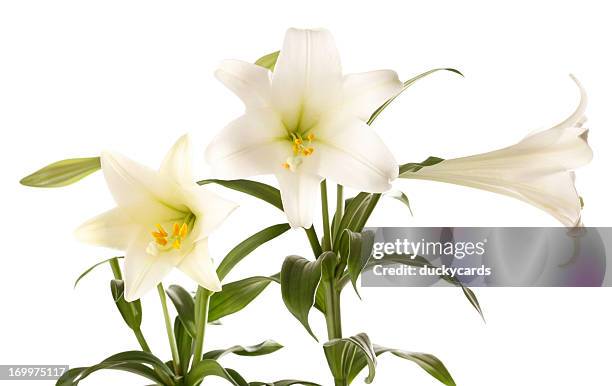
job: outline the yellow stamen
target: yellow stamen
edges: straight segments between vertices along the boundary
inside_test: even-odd
[[[311,133],[307,135],[307,139],[310,141],[311,141],[315,139],[315,135],[312,133]]]
[[[165,230],[161,225],[162,224],[156,224],[156,228],[157,228],[159,233],[164,237],[168,236],[167,232]]]
[[[176,249],[180,249],[181,247],[181,242],[179,238],[178,238],[176,239],[175,239],[172,245],[173,248]]]
[[[282,167],[285,169],[290,169],[290,165],[286,162],[284,163],[282,163]]]
[[[178,223],[174,223],[173,226],[173,237],[175,237],[179,236],[180,228],[179,224]]]
[[[298,146],[302,145],[303,142],[301,138],[295,138],[294,140],[294,144]]]
[[[181,227],[179,232],[179,236],[182,238],[185,238],[187,234],[188,230],[188,225],[185,223],[183,223]]]
[[[163,238],[157,238],[155,239],[157,243],[158,244],[162,246],[168,245],[166,244],[168,243],[167,239]]]

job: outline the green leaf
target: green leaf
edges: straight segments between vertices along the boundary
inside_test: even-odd
[[[322,275],[321,260],[310,261],[299,256],[292,255],[287,257],[282,266],[280,278],[282,298],[287,308],[300,322],[314,339],[318,341],[309,324],[308,318],[310,310],[315,302],[315,297]]]
[[[280,51],[276,51],[271,53],[270,53],[261,57],[257,60],[256,59],[255,64],[268,69],[271,71],[273,71],[275,67]]]
[[[399,166],[399,178],[406,178],[410,174],[418,171],[425,167],[434,165],[444,161],[444,159],[437,157],[430,156],[425,160],[419,163],[407,163]]]
[[[473,307],[475,308],[480,315],[483,321],[486,322],[483,311],[475,294],[470,288],[465,286],[462,284],[460,285],[465,296]]]
[[[214,183],[229,189],[241,192],[262,200],[272,205],[281,210],[283,209],[280,193],[278,189],[266,184],[260,182],[242,179],[232,180],[208,179],[197,182],[200,185],[204,185]]]
[[[282,224],[277,224],[264,229],[247,238],[231,250],[222,260],[217,269],[217,274],[221,280],[244,258],[260,246],[265,243],[275,238],[288,231],[290,228],[289,224],[284,223]]]
[[[32,187],[43,187],[47,188],[54,187],[62,187],[72,184],[93,173],[101,168],[100,157],[91,157],[89,158],[79,158],[62,160],[51,164],[21,179],[20,184]]]
[[[279,381],[267,383],[263,382],[251,382],[250,381],[249,386],[289,386],[293,385],[316,386],[322,386],[320,385],[312,382],[297,380],[281,380]]]
[[[137,300],[131,303],[126,301],[124,297],[124,284],[123,280],[112,279],[110,283],[112,296],[117,307],[126,324],[133,330],[139,330],[142,319],[142,310],[140,300]]]
[[[208,318],[209,322],[217,321],[221,318],[239,311],[246,307],[250,303],[272,282],[280,282],[278,277],[272,277],[256,276],[229,283],[222,286],[222,291],[214,293],[211,297],[210,301]]]
[[[389,254],[380,259],[370,260],[364,269],[369,269],[378,264],[387,265],[396,264],[400,264],[418,267],[423,267],[425,266],[435,268],[437,267],[432,264],[424,257],[417,255],[412,258],[404,255]],[[462,288],[464,294],[470,303],[478,312],[483,320],[485,322],[485,318],[482,309],[474,292],[457,279],[443,274],[440,278],[448,283]]]
[[[215,360],[211,359],[205,359],[195,365],[185,378],[185,386],[194,386],[199,384],[205,378],[209,376],[216,376],[224,379],[234,386],[249,386],[241,377],[233,377],[231,373],[238,374],[234,372],[224,368]]]
[[[335,252],[338,252],[340,243],[339,244],[339,239],[345,229],[353,230],[354,231],[368,205],[372,199],[373,195],[365,192],[361,192],[356,196],[346,201],[346,208],[338,226],[338,231],[334,238],[333,243]]]
[[[217,360],[224,356],[228,354],[233,354],[241,356],[258,356],[270,354],[277,351],[283,347],[282,345],[272,340],[267,340],[263,342],[256,345],[250,346],[246,346],[236,345],[226,349],[215,350],[207,352],[203,355],[203,359],[213,359]]]
[[[329,367],[335,379],[346,380],[349,385],[352,382],[361,369],[367,364],[369,372],[365,381],[368,385],[372,382],[375,376],[376,362],[376,354],[369,338],[364,332],[351,337],[332,340],[324,344],[323,348],[328,362]]]
[[[346,229],[343,232],[340,239],[340,248],[342,259],[347,259],[348,272],[354,289],[358,296],[360,296],[357,287],[357,279],[370,259],[374,242],[375,234],[373,231],[366,231],[359,233]]]
[[[78,284],[81,280],[82,279],[92,271],[99,266],[109,262],[115,259],[119,259],[124,257],[120,256],[122,257],[115,257],[107,259],[97,263],[90,267],[81,274],[76,280],[74,284],[74,288],[76,288]]]
[[[189,292],[179,285],[170,285],[166,291],[167,294],[171,300],[178,313],[178,317],[183,324],[188,334],[194,339],[196,335],[195,318],[195,306],[193,297]]]
[[[193,351],[193,340],[185,328],[183,322],[176,316],[174,324],[174,333],[177,344],[177,348],[179,356],[179,360],[182,368],[182,374],[186,374],[188,372],[190,359],[192,355]]]
[[[420,79],[436,72],[441,71],[449,71],[464,76],[461,72],[455,69],[449,68],[436,68],[438,69],[433,69],[420,74],[404,82],[401,90],[394,96],[386,101],[372,114],[367,123],[370,126],[380,114],[400,95],[413,84]]]
[[[386,193],[385,195],[397,200],[404,204],[408,209],[411,215],[414,216],[413,212],[411,208],[410,202],[408,197],[405,193],[401,191],[395,190],[396,191],[391,191]]]
[[[445,385],[450,386],[456,386],[456,384],[452,377],[442,362],[436,357],[430,354],[411,352],[401,350],[393,349],[375,345],[374,347],[377,357],[385,352],[389,352],[398,357],[414,362],[436,379]]]
[[[129,351],[113,355],[96,365],[89,367],[74,368],[66,372],[57,381],[56,386],[69,386],[76,385],[82,380],[94,372],[101,370],[119,370],[134,373],[150,379],[158,384],[171,386],[175,384],[173,380],[174,375],[168,366],[150,353],[139,351]]]

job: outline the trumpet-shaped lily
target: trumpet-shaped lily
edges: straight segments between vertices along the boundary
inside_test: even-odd
[[[592,158],[592,151],[587,142],[587,129],[582,126],[586,120],[584,115],[587,102],[586,93],[578,81],[572,76],[580,90],[580,102],[574,113],[561,123],[549,129],[530,134],[517,144],[498,150],[476,155],[442,161],[431,166],[424,167],[415,172],[404,173],[401,177],[405,178],[422,179],[451,183],[490,191],[517,198],[549,213],[566,226],[573,227],[581,225],[581,213],[582,201],[574,186],[574,169],[589,163]]]
[[[380,105],[400,91],[401,85],[396,72],[384,70],[343,76],[339,56],[332,36],[328,31],[289,29],[273,72],[251,63],[234,60],[224,61],[216,73],[217,78],[242,99],[246,107],[245,114],[229,124],[209,145],[206,154],[215,174],[222,178],[237,178],[274,173],[279,183],[284,209],[292,227],[311,227],[313,207],[320,181],[324,178],[329,178],[342,185],[369,192],[384,192],[390,188],[390,183],[398,174],[398,166],[393,156],[376,133],[365,122]]]
[[[104,175],[117,207],[90,220],[77,229],[77,237],[84,242],[125,251],[125,300],[132,301],[138,299],[149,290],[154,287],[175,267],[184,272],[201,286],[212,291],[220,291],[221,285],[208,252],[208,236],[228,215],[235,208],[234,204],[198,186],[192,178],[189,138],[183,135],[170,150],[158,171],[150,169],[120,155],[106,152],[101,155],[101,164]]]

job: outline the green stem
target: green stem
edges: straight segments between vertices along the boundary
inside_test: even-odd
[[[307,236],[312,250],[315,257],[316,258],[318,258],[323,252],[322,248],[319,242],[317,234],[315,229],[313,225],[309,228],[305,230]]]
[[[343,186],[338,183],[336,191],[336,202],[335,225],[333,231],[334,238],[337,233],[338,233],[344,209]]]
[[[173,333],[173,329],[168,310],[167,303],[166,294],[162,283],[159,283],[157,287],[163,311],[166,330],[172,354],[174,370],[177,375],[181,374],[180,360],[179,359],[177,344]]]
[[[325,300],[326,304],[325,313],[328,336],[328,340],[337,339],[342,338],[342,325],[341,320],[340,297],[340,291],[335,284],[335,279],[332,278],[325,283]]]
[[[152,352],[140,328],[132,330],[137,340],[143,351],[150,353]],[[121,269],[118,262],[118,258],[115,258],[109,261],[113,275],[116,280],[123,280],[122,275]],[[133,302],[129,302],[130,306],[135,314],[135,310]]]
[[[150,347],[149,347],[147,342],[145,338],[140,329],[136,329],[138,330],[133,330],[136,337],[142,349],[146,352],[151,353]]]
[[[196,316],[196,335],[194,353],[194,358],[192,368],[202,360],[206,328],[208,321],[208,317],[211,292],[203,287],[198,287],[198,290],[196,294],[196,302],[195,306]]]
[[[327,185],[326,180],[323,180],[320,185],[321,193],[322,208],[323,226],[324,233],[323,242],[323,247],[322,245],[324,251],[331,251],[331,237],[329,219],[329,214],[327,194]]]

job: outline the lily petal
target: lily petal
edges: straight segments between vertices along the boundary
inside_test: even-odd
[[[306,229],[312,227],[314,209],[317,201],[317,194],[322,177],[301,171],[291,172],[285,170],[275,175],[279,183],[284,211],[292,228],[302,227]]]
[[[186,212],[186,207],[180,203],[180,198],[176,194],[176,184],[172,181],[161,176],[153,170],[115,153],[104,152],[101,156],[101,165],[109,188],[118,206],[129,212],[130,217],[154,224],[164,219],[170,219],[182,216],[181,212]]]
[[[202,187],[197,186],[189,189],[185,189],[185,199],[187,204],[196,217],[196,222],[192,234],[193,239],[197,242],[209,236],[213,230],[219,227],[222,222],[239,206],[235,203],[225,199],[218,195],[209,191]]]
[[[220,81],[243,101],[247,109],[268,107],[271,100],[270,71],[260,66],[247,62],[236,60],[224,60],[214,74]]]
[[[154,256],[146,252],[146,247],[149,239],[142,236],[135,239],[126,252],[125,259],[125,299],[129,302],[139,299],[163,280],[163,279],[172,269],[175,265],[175,259],[165,255]]]
[[[401,92],[402,84],[395,71],[387,70],[381,70],[355,74],[345,75],[343,84],[345,99],[345,107],[360,119],[366,121],[368,120],[374,111],[386,101]]]
[[[307,128],[314,124],[322,113],[337,106],[342,95],[342,75],[340,59],[333,37],[327,30],[301,30],[292,28],[288,30],[285,36],[285,40],[272,75],[272,93],[274,106],[281,112],[283,122],[290,128],[302,127]]]
[[[189,136],[186,134],[179,138],[167,154],[160,168],[160,174],[180,185],[194,185],[191,161],[191,146]]]
[[[267,109],[258,109],[247,113],[229,124],[208,146],[206,152],[206,160],[212,166],[214,175],[223,178],[241,178],[249,176],[274,173],[284,161],[291,151],[290,145],[284,138],[287,134],[277,114]]]
[[[580,211],[581,207],[580,199],[574,186],[573,173],[562,172],[530,178],[527,174],[521,179],[505,179],[502,172],[495,177],[490,176],[486,177],[479,175],[466,175],[444,170],[443,164],[454,160],[448,160],[440,163],[438,169],[433,166],[424,168],[412,174],[407,178],[429,180],[465,186],[501,194],[515,198],[530,204],[547,212],[567,227],[574,227],[579,225],[581,221]]]
[[[321,140],[317,142],[315,146],[320,155],[319,170],[319,175],[329,178],[340,184],[353,188],[374,193],[388,191],[391,187],[391,181],[398,177],[399,167],[393,155],[386,146],[376,132],[364,122],[356,118],[345,116],[338,119],[321,124]]]
[[[214,292],[221,291],[222,287],[219,279],[215,270],[213,262],[209,255],[208,248],[208,239],[203,239],[196,243],[195,244],[191,252],[184,257],[177,267],[195,281],[202,287]]]
[[[115,208],[91,219],[80,226],[75,232],[76,238],[83,242],[95,245],[121,250],[126,250],[135,237],[139,233],[140,226],[133,223],[130,217],[126,215],[125,211]]]

